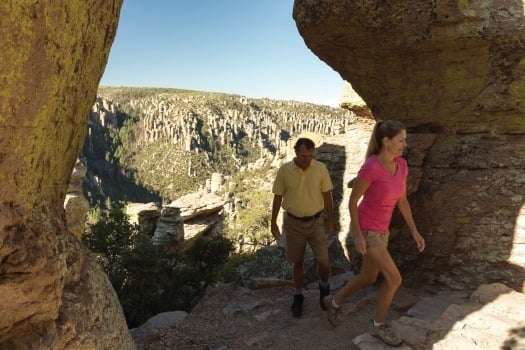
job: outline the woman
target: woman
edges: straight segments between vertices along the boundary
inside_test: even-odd
[[[394,208],[397,206],[408,226],[420,253],[425,249],[425,241],[418,231],[414,222],[410,206],[406,196],[406,181],[408,170],[406,161],[401,157],[406,146],[406,129],[400,122],[392,120],[377,122],[371,136],[366,155],[366,159],[359,172],[353,187],[349,201],[349,208],[351,219],[351,225],[350,229],[356,250],[363,255],[363,263],[360,273],[333,296],[327,296],[322,300],[329,313],[328,319],[334,326],[341,323],[341,310],[339,305],[354,292],[375,282],[380,272],[384,278],[379,290],[371,334],[390,345],[398,346],[402,341],[392,330],[386,322],[387,314],[393,298],[402,281],[400,273],[387,249],[389,233],[389,226]],[[363,198],[358,207],[358,199]]]

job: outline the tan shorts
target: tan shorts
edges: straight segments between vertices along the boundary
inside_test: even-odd
[[[368,230],[370,231],[364,231],[362,232],[365,239],[367,243],[367,247],[376,247],[383,246],[387,247],[388,245],[389,235],[389,231],[385,232],[380,232],[374,231]],[[351,233],[352,237],[354,237],[354,233],[352,231]]]
[[[298,220],[285,214],[284,216],[283,223],[284,232],[286,239],[286,255],[289,262],[295,263],[299,263],[303,262],[307,242],[310,246],[317,262],[324,262],[329,263],[329,259],[325,226],[324,221],[324,216],[322,215],[315,219],[310,221],[304,221]]]

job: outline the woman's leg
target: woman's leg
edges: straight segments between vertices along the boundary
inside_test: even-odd
[[[353,293],[361,288],[365,287],[375,282],[377,278],[378,274],[380,270],[376,265],[374,259],[367,255],[363,256],[363,260],[362,267],[360,273],[347,283],[333,296],[333,300],[335,304],[340,304],[348,297]]]
[[[373,265],[382,273],[384,279],[380,287],[378,295],[374,320],[379,323],[384,323],[386,320],[388,311],[394,296],[401,284],[402,280],[400,273],[386,247],[384,246],[377,247],[368,248],[367,254],[366,256],[371,260]]]

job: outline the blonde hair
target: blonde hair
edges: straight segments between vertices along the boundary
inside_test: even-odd
[[[406,130],[406,128],[401,122],[393,120],[381,121],[383,120],[378,120],[375,125],[372,131],[368,145],[366,154],[365,159],[368,159],[370,156],[379,154],[383,146],[383,138],[386,137],[389,139],[391,139],[397,135],[403,130]]]

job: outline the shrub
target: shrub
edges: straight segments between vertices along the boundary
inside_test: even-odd
[[[136,327],[157,313],[173,310],[183,310],[190,311],[203,294],[207,286],[218,280],[219,272],[233,248],[232,242],[222,237],[209,237],[205,236],[194,239],[190,245],[184,249],[170,250],[154,245],[150,237],[140,231],[137,225],[130,224],[128,216],[124,213],[121,206],[115,206],[106,214],[100,214],[98,222],[89,225],[82,242],[95,253],[113,285],[123,309],[129,327]]]
[[[247,263],[256,259],[255,253],[241,253],[231,254],[226,263],[222,266],[218,272],[218,277],[219,281],[226,283],[232,283],[243,284],[239,271],[239,266]]]

